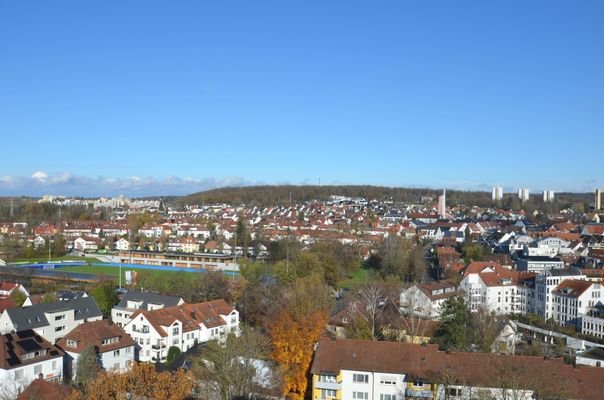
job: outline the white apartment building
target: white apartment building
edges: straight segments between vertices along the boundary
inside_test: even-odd
[[[570,243],[569,242],[556,237],[545,237],[540,239],[536,240],[529,244],[524,245],[522,250],[525,257],[546,257],[553,258],[560,254],[564,254],[570,252],[569,247]]]
[[[63,382],[63,359],[64,353],[59,349],[31,330],[18,333],[9,333],[0,336],[0,394],[5,395],[9,398],[14,395],[15,398],[21,392],[34,380],[41,377],[46,381]]]
[[[122,372],[129,370],[135,361],[135,342],[122,328],[114,324],[110,324],[108,320],[100,320],[98,321],[85,323],[77,327],[67,335],[58,341],[57,345],[61,347],[66,353],[66,373],[72,380],[76,375],[76,367],[80,355],[88,346],[92,346],[96,351],[99,362],[101,366],[104,370]]]
[[[31,329],[48,341],[53,344],[72,330],[77,326],[83,323],[102,319],[102,314],[93,297],[81,297],[70,301],[60,301],[49,303],[38,304],[26,307],[18,308],[10,308],[5,310],[0,317],[0,333],[20,332]]]
[[[498,186],[497,187],[493,187],[492,192],[492,200],[495,201],[502,200],[503,196],[503,188]]]
[[[529,199],[529,189],[525,188],[520,188],[522,189],[518,189],[518,198],[522,201],[528,201]]]
[[[585,277],[578,268],[574,268],[566,269],[550,270],[536,276],[534,293],[535,299],[534,308],[531,312],[547,320],[553,317],[554,305],[552,296],[552,292],[559,284],[565,280],[584,280]]]
[[[122,298],[118,304],[112,308],[111,315],[112,322],[121,327],[123,327],[130,321],[130,317],[136,310],[145,310],[150,311],[166,307],[170,307],[183,304],[184,300],[180,297],[163,295],[149,292],[133,291],[127,291],[122,297]]]
[[[530,299],[530,287],[525,286],[525,281],[529,281],[534,278],[534,274],[525,274],[506,269],[497,263],[491,262],[476,262],[469,265],[464,272],[460,286],[466,293],[466,302],[470,310],[474,312],[482,308],[500,314],[520,313],[525,314],[531,311],[527,309],[530,303],[527,299]]]
[[[516,259],[516,269],[521,272],[533,272],[539,274],[541,274],[546,271],[557,269],[564,269],[564,263],[561,259],[556,257],[538,256],[524,256]]]
[[[555,194],[553,190],[544,190],[543,193],[543,201],[546,202],[553,202],[554,200],[554,196]]]
[[[563,280],[552,292],[553,311],[552,316],[554,321],[562,325],[573,325],[580,329],[581,327],[581,316],[585,314],[592,308],[604,299],[601,284],[582,280]]]
[[[160,362],[165,361],[169,348],[173,346],[184,352],[199,343],[203,343],[212,340],[224,340],[229,333],[239,334],[239,312],[222,300],[216,300],[202,303],[184,304],[152,310],[139,310],[132,314],[130,322],[125,325],[124,329],[134,340],[137,344],[138,360],[145,362]]]

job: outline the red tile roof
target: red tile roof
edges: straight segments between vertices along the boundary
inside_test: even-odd
[[[135,345],[134,340],[119,326],[110,324],[108,320],[98,320],[100,321],[89,322],[79,325],[68,334],[57,342],[57,345],[64,350],[74,353],[80,353],[89,345],[94,346],[97,351],[102,353]],[[103,339],[117,338],[116,342],[103,345]],[[69,346],[67,342],[71,340],[76,341],[76,347]]]
[[[410,380],[423,380],[429,383],[440,383],[447,377],[461,385],[477,387],[498,387],[504,378],[508,384],[514,384],[519,389],[539,390],[541,395],[554,394],[567,398],[586,400],[601,400],[604,392],[604,377],[602,369],[591,367],[574,368],[570,365],[564,365],[562,359],[549,360],[540,357],[518,356],[505,356],[487,353],[449,353],[438,351],[437,345],[418,345],[409,343],[354,340],[337,340],[321,338],[317,347],[311,371],[314,374],[337,374],[342,370],[347,370],[406,374]]]

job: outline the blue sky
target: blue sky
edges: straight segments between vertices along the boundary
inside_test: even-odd
[[[585,191],[604,186],[601,150],[604,144],[604,2],[600,1],[267,1],[0,1],[0,194],[135,195],[185,194],[217,186],[284,183],[298,184],[335,183],[489,190],[493,187]]]

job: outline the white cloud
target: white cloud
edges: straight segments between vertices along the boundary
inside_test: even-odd
[[[148,177],[131,176],[122,178],[108,177],[85,177],[66,172],[54,174],[49,174],[43,171],[36,171],[29,177],[0,176],[0,196],[7,195],[41,196],[47,194],[56,194],[70,196],[79,196],[90,197],[124,195],[132,197],[155,196],[184,195],[219,187],[232,186],[244,186],[252,184],[263,184],[258,182],[249,182],[240,177],[211,178],[197,179],[189,177],[181,178],[173,175],[163,179]]]
[[[37,171],[32,174],[31,178],[42,183],[45,183],[48,177],[47,173],[46,173],[42,171]]]

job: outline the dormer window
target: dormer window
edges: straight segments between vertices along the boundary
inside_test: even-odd
[[[67,346],[75,348],[77,347],[77,341],[76,341],[72,339],[67,339]]]

